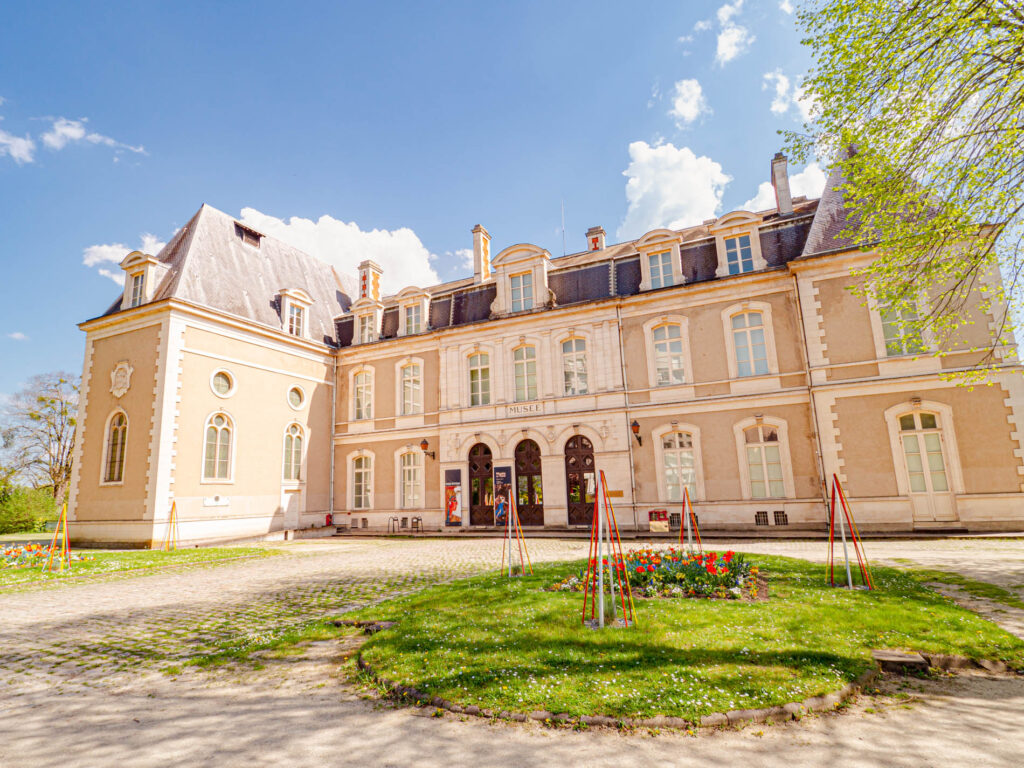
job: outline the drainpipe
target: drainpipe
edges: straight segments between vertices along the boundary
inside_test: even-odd
[[[331,407],[331,421],[329,430],[330,444],[330,470],[329,474],[330,480],[329,496],[330,508],[330,512],[332,519],[335,514],[335,487],[334,483],[335,471],[335,442],[336,420],[337,380],[338,356],[338,349],[333,352],[333,375],[332,384],[330,390],[332,398]]]
[[[628,393],[628,386],[626,374],[621,317],[621,301],[616,302],[616,318],[619,343],[620,370],[621,372],[624,400],[625,420],[630,470],[631,496],[631,502],[634,524],[634,531],[638,532],[636,489],[635,472],[630,423],[630,417]],[[613,260],[612,269],[616,267]]]

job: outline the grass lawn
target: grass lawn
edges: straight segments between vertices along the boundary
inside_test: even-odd
[[[458,703],[500,710],[643,717],[661,714],[694,720],[713,712],[778,705],[837,690],[869,666],[871,648],[894,648],[998,659],[1024,668],[1024,642],[927,588],[913,574],[887,568],[873,569],[877,590],[872,593],[825,587],[823,566],[795,559],[757,555],[749,558],[769,576],[771,599],[765,602],[682,599],[637,600],[638,627],[597,631],[581,627],[582,594],[543,591],[543,587],[583,568],[583,561],[535,566],[535,576],[509,581],[494,573],[435,587],[347,614],[346,618],[393,620],[399,625],[374,635],[363,648],[363,656],[381,676]]]
[[[72,562],[70,569],[66,568],[62,571],[44,572],[41,565],[28,568],[8,569],[0,568],[0,586],[17,585],[55,581],[75,576],[144,570],[163,566],[211,562],[242,557],[262,557],[276,554],[275,550],[267,548],[238,546],[182,549],[169,552],[148,550],[111,551],[91,550],[73,550],[73,556],[81,556],[87,559]]]

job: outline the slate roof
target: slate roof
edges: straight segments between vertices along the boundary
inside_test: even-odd
[[[847,182],[839,164],[835,164],[831,171],[817,209],[803,249],[802,256],[810,256],[850,248],[856,248],[857,244],[851,238],[838,236],[848,227],[849,219],[842,188]]]
[[[283,289],[302,289],[313,301],[308,318],[310,339],[333,346],[337,345],[333,318],[346,311],[351,303],[349,291],[354,291],[354,279],[340,276],[331,266],[273,237],[263,236],[258,247],[244,243],[237,228],[242,223],[205,203],[185,226],[180,229],[156,257],[169,268],[154,293],[153,300],[175,298],[223,312],[246,320],[277,329],[282,327],[279,293]],[[119,299],[105,314],[110,314],[121,309]]]

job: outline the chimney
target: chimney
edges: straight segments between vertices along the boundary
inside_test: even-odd
[[[586,235],[588,246],[588,250],[592,251],[603,250],[605,247],[605,240],[606,234],[604,229],[599,226],[588,228]]]
[[[473,243],[474,282],[479,283],[488,281],[491,277],[490,235],[484,227],[478,224],[472,229]]]
[[[382,273],[382,268],[377,264],[371,260],[365,260],[359,264],[358,268],[359,276],[359,299],[368,298],[375,302],[381,302],[381,291],[380,284]]]
[[[788,177],[787,164],[787,158],[779,151],[773,158],[771,164],[771,182],[775,192],[778,214],[785,216],[793,213],[793,208]]]

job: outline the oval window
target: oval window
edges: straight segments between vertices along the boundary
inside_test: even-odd
[[[291,406],[296,409],[301,407],[304,401],[304,395],[301,389],[297,387],[294,387],[289,390],[288,397],[288,401]]]
[[[231,376],[227,373],[223,371],[219,371],[213,376],[212,383],[212,387],[216,394],[223,396],[227,395],[232,391],[233,383]]]

